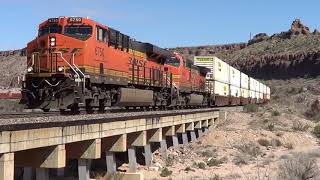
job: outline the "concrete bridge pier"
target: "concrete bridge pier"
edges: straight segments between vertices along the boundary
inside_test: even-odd
[[[33,168],[31,167],[24,167],[23,170],[23,180],[33,180],[34,179],[33,175],[34,173],[33,172]]]
[[[147,136],[147,131],[139,131],[141,132],[136,132],[128,134],[127,139],[128,152],[129,166],[129,172],[136,172],[137,170],[137,164],[136,151],[136,147],[142,147],[146,146]]]
[[[90,178],[90,174],[91,160],[95,159],[99,159],[101,156],[101,139],[99,138],[100,139],[96,139],[79,142],[71,143],[66,145],[67,154],[67,158],[72,159],[78,159],[78,172],[79,180],[89,180]]]
[[[178,144],[181,143],[179,144],[183,144],[188,143],[184,141],[187,139],[184,139],[186,135],[186,128],[185,124],[179,124],[181,125],[177,125],[175,126],[178,139]]]
[[[144,147],[145,165],[148,167],[152,166],[152,149],[151,149],[153,144],[157,143],[161,143],[162,139],[162,128],[155,128],[157,129],[152,129],[147,131],[147,143]]]
[[[108,174],[112,174],[116,172],[116,158],[115,153],[120,152],[126,152],[127,150],[127,134],[123,134],[121,135],[113,136],[105,138],[102,139],[101,146],[102,150],[106,152],[106,162],[107,172]]]
[[[30,149],[28,150],[15,152],[14,165],[17,167],[26,167],[28,168],[24,168],[24,173],[23,178],[25,179],[29,179],[33,178],[33,172],[32,168],[36,168],[36,171],[35,176],[37,180],[43,180],[49,179],[49,168],[60,168],[65,167],[66,156],[65,145],[57,145],[55,146],[46,147],[40,148]],[[5,178],[6,180],[11,178]]]
[[[14,180],[14,153],[4,153],[6,154],[1,154],[0,159],[0,180]]]
[[[49,169],[45,168],[36,168],[36,180],[49,180]]]
[[[193,122],[189,122],[191,123],[187,123],[186,126],[186,130],[188,134],[189,143],[190,142],[191,142],[195,140],[196,140],[195,128],[193,127],[195,127],[195,123]]]
[[[196,121],[194,125],[196,126],[194,126],[196,134],[197,139],[198,138],[202,136],[203,135],[202,128],[202,121],[197,121],[197,123]]]

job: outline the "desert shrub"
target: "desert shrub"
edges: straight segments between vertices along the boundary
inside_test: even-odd
[[[282,160],[282,161],[279,166],[278,171],[278,175],[279,179],[288,180],[301,180],[314,179],[318,177],[320,175],[318,167],[316,163],[316,160],[309,157],[308,155],[304,154],[297,154],[297,155],[293,157],[289,157],[288,159]]]
[[[186,172],[191,171],[195,171],[189,166],[185,168],[184,171],[188,171]]]
[[[319,100],[315,100],[311,105],[309,109],[307,110],[305,114],[306,116],[307,117],[315,121],[319,121],[320,119],[320,104]]]
[[[247,165],[251,159],[251,157],[245,154],[241,154],[239,153],[235,155],[232,162],[236,165]]]
[[[274,100],[280,99],[280,96],[279,95],[275,95],[270,98]]]
[[[270,145],[270,144],[269,140],[265,139],[260,139],[257,141],[259,145],[260,144],[261,146],[265,146],[266,147]]]
[[[319,139],[320,135],[320,124],[319,124],[315,126],[313,132]]]
[[[198,162],[200,163],[197,163],[197,167],[200,169],[205,169],[206,167],[206,163],[202,162]]]
[[[271,114],[273,115],[271,116],[279,116],[280,114],[280,112],[276,110],[274,112],[273,110]]]
[[[272,131],[274,131],[275,127],[276,126],[272,123],[269,123],[267,126],[267,130]]]
[[[172,173],[172,171],[165,167],[165,168],[162,169],[160,175],[162,177],[167,177],[171,175]]]
[[[279,137],[282,137],[284,133],[280,131],[278,132],[276,132],[275,135]]]
[[[282,144],[280,140],[278,139],[272,139],[270,144],[274,147],[280,147]]]
[[[258,146],[254,143],[246,143],[242,144],[238,144],[234,146],[237,149],[241,152],[245,154],[247,154],[251,156],[256,157],[262,153],[259,147],[260,146]]]
[[[247,104],[249,105],[245,105],[244,108],[244,112],[258,112],[259,110],[259,106],[255,104]]]
[[[311,119],[316,122],[319,122],[320,120],[320,113],[319,113],[315,115],[314,115]]]
[[[303,88],[299,88],[291,87],[287,89],[287,93],[292,94],[299,94],[303,92]]]
[[[219,165],[224,163],[223,159],[211,158],[207,163],[208,166],[210,167],[215,166],[219,166]]]
[[[211,149],[213,150],[206,149],[208,150],[201,151],[200,154],[201,156],[206,157],[215,157],[216,156],[215,152],[216,154],[216,149]]]
[[[209,179],[212,180],[219,180],[222,179],[218,176],[220,175],[215,174],[214,176]]]
[[[168,158],[170,157],[166,158],[165,163],[167,167],[171,167],[174,163],[174,162],[173,158]]]
[[[295,131],[304,131],[308,130],[310,126],[307,124],[303,124],[302,122],[298,121],[294,121],[293,124],[292,129]]]
[[[292,143],[287,143],[282,146],[288,149],[294,149],[294,147]]]

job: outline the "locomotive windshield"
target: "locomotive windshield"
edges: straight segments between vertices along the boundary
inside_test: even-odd
[[[180,61],[176,59],[172,58],[168,58],[165,63],[165,64],[177,67],[181,66],[180,65]]]
[[[57,33],[61,34],[62,28],[61,26],[57,25],[48,25],[50,26],[45,26],[39,29],[38,37],[39,35],[39,37],[46,34],[51,33]]]
[[[91,26],[83,25],[67,25],[69,26],[65,26],[64,33],[67,36],[75,38],[81,40],[87,40],[92,34],[92,28]]]

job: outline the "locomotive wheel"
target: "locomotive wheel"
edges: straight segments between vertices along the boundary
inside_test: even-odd
[[[101,113],[105,113],[106,112],[105,108],[105,104],[103,100],[100,100],[99,103],[99,108],[98,112]]]
[[[43,112],[49,112],[51,110],[48,108],[43,108],[43,110],[42,108]]]
[[[78,104],[73,104],[70,109],[70,113],[73,115],[80,114],[80,112]]]
[[[90,106],[86,106],[85,110],[86,108],[86,113],[89,114],[93,114],[94,112],[93,108]]]

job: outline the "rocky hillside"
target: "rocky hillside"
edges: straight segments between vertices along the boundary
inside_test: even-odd
[[[13,53],[13,50],[12,53],[8,54],[4,52],[0,52],[0,89],[9,88],[20,87],[21,85],[20,83],[22,78],[26,71],[26,57],[21,55],[20,53]]]
[[[296,19],[292,24],[290,30],[268,36],[266,33],[259,33],[246,43],[235,44],[219,46],[186,47],[180,47],[172,50],[182,53],[186,57],[191,59],[196,55],[214,55],[226,61],[232,65],[254,77],[261,79],[285,79],[299,77],[311,77],[318,76],[320,73],[318,70],[320,67],[319,61],[320,57],[320,33],[316,30],[311,32],[307,26],[303,25],[299,19]]]

